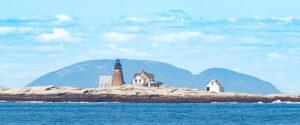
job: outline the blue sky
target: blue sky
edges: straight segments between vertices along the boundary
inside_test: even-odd
[[[117,57],[133,59],[145,59],[163,61],[191,71],[195,74],[212,67],[221,67],[252,75],[274,84],[280,91],[290,94],[295,94],[300,92],[299,76],[300,70],[300,13],[299,2],[295,0],[279,0],[275,1],[267,0],[253,0],[249,1],[231,0],[211,0],[207,1],[195,0],[187,0],[183,1],[167,0],[162,1],[154,0],[148,2],[136,0],[123,1],[119,0],[105,1],[75,1],[67,0],[63,1],[55,0],[48,1],[32,0],[21,1],[13,0],[0,0],[0,86],[17,87],[22,87],[42,75],[49,72],[77,62],[93,59],[113,59]]]

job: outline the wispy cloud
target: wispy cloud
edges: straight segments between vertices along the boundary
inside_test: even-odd
[[[135,17],[127,17],[123,19],[122,18],[121,22],[125,22],[129,21],[136,22],[140,22],[144,23],[152,21],[152,19],[141,18]]]
[[[132,48],[123,48],[119,47],[115,44],[109,44],[109,47],[113,50],[117,50],[123,54],[126,55],[130,56],[128,55],[133,55],[139,57],[145,56],[150,57],[153,55],[142,51],[138,51]]]
[[[77,23],[77,20],[72,18],[68,15],[64,14],[58,14],[54,16],[56,17],[55,18],[51,17],[46,17],[38,16],[30,18],[16,18],[0,19],[0,26],[6,26],[23,27],[37,27],[44,28],[48,27],[59,26],[61,27],[73,25]]]
[[[158,44],[154,42],[151,43],[151,44],[153,48],[157,48],[158,46]]]
[[[133,23],[146,24],[152,23],[157,24],[161,24],[169,23],[173,25],[181,25],[186,23],[191,22],[192,19],[188,14],[181,10],[171,10],[165,13],[161,12],[162,13],[157,13],[156,12],[155,17],[147,18],[137,17],[131,16],[123,18],[122,18],[120,22],[126,23],[127,22]]]
[[[72,21],[72,20],[68,15],[64,14],[57,14],[56,17],[58,20],[58,21],[62,21],[60,22],[65,21]]]
[[[117,50],[123,53],[132,54],[138,52],[133,49],[129,49],[117,47],[117,45],[115,44],[109,44],[109,46],[112,50],[113,49]]]
[[[222,42],[225,38],[225,36],[221,35],[206,34],[202,34],[204,35],[201,35],[202,39],[206,42]]]
[[[234,18],[228,18],[228,21],[232,22],[236,22],[236,19]]]
[[[281,21],[285,23],[290,23],[294,20],[300,20],[300,17],[271,17],[271,19]]]
[[[290,52],[294,53],[298,53],[296,54],[300,53],[300,47],[295,47],[297,48],[292,48],[291,47]]]
[[[185,41],[191,38],[197,37],[202,35],[202,33],[198,32],[181,32],[179,33],[170,33],[166,34],[158,35],[152,37],[152,40],[159,41],[171,42],[174,41]]]
[[[231,49],[229,50],[238,51],[251,51],[260,50],[261,48],[257,46],[234,46],[229,48]]]
[[[47,41],[52,38],[55,39],[60,35],[58,34],[63,34],[68,38],[63,38],[64,41],[76,41],[80,39],[78,39],[70,38],[70,36],[66,31],[58,30],[60,29],[65,28],[75,27],[77,23],[78,23],[76,19],[74,19],[69,16],[65,14],[58,14],[54,17],[56,18],[51,17],[47,18],[43,18],[42,16],[37,16],[30,18],[15,18],[9,19],[11,18],[5,19],[0,19],[0,34],[1,38],[14,39],[32,38],[36,38],[41,32],[46,32],[53,29],[59,29],[53,32],[57,34],[53,34],[52,36],[46,34],[45,35],[38,38],[42,38],[39,40]]]
[[[15,34],[19,34],[26,33],[32,30],[32,28],[30,27],[0,27],[0,35],[4,35]]]
[[[246,44],[250,44],[265,45],[273,45],[277,44],[273,41],[269,39],[264,39],[253,37],[243,37],[239,36],[241,37],[237,37],[238,41],[240,41],[242,43]]]
[[[162,21],[174,21],[175,20],[175,16],[173,14],[172,16],[164,17],[157,18],[157,20]]]
[[[176,41],[186,41],[190,39],[194,39],[201,40],[207,42],[219,42],[224,40],[225,38],[225,37],[221,35],[205,34],[204,34],[200,32],[180,32],[178,33],[172,33],[157,35],[152,37],[152,40],[157,41],[173,42]]]
[[[0,65],[0,69],[9,69],[13,68],[20,69],[28,68],[28,66],[21,63],[11,62],[1,62]]]
[[[53,33],[45,33],[38,36],[37,39],[43,41],[62,41],[73,42],[82,40],[81,38],[71,35],[69,32],[64,29],[56,28],[57,29],[53,29]]]
[[[56,16],[57,20],[53,22],[56,24],[61,24],[65,22],[71,22],[72,20],[72,18],[65,14],[57,14]]]
[[[143,29],[141,27],[137,26],[120,26],[122,27],[118,27],[117,30],[128,32],[139,32]]]
[[[188,49],[188,52],[193,53],[200,53],[198,52],[205,53],[218,53],[223,51],[225,51],[220,49],[216,46],[202,46],[196,45],[198,46],[190,47],[190,49]]]
[[[42,52],[47,52],[60,51],[64,50],[64,49],[63,45],[60,45],[56,46],[37,46],[33,48],[35,51]]]
[[[134,39],[139,35],[135,34],[123,33],[113,32],[108,32],[110,33],[106,33],[102,35],[101,34],[101,39],[114,42],[125,42],[130,41]]]
[[[283,55],[282,55],[277,52],[273,52],[268,54],[268,58],[266,59],[271,60],[278,59],[283,57]]]

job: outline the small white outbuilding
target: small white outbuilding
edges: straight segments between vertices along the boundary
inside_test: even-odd
[[[215,79],[214,78],[211,82],[210,81],[206,87],[206,91],[219,92],[224,92],[224,87],[220,82]]]

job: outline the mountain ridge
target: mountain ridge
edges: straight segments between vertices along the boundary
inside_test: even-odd
[[[207,83],[211,80],[215,78],[222,83],[225,87],[225,92],[240,92],[254,94],[274,94],[281,92],[274,86],[270,83],[259,79],[253,76],[241,73],[236,72],[228,69],[222,68],[211,68],[203,71],[197,74],[193,74],[189,71],[172,65],[171,64],[158,61],[145,60],[141,60],[121,59],[121,63],[123,68],[123,72],[125,84],[130,84],[134,73],[138,73],[145,69],[145,71],[150,73],[154,73],[154,79],[162,82],[168,87],[178,87],[197,88],[200,90],[204,90]],[[98,79],[100,75],[112,75],[113,71],[114,61],[116,60],[103,59],[101,60],[89,60],[73,64],[60,69],[55,71],[50,72],[38,78],[32,82],[27,85],[27,87],[38,86],[45,86],[49,85],[62,86],[68,86],[80,88],[98,88]]]

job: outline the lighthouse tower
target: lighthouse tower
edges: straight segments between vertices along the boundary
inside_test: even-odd
[[[115,63],[114,71],[113,73],[112,86],[120,86],[125,84],[124,82],[122,70],[122,67],[119,59],[117,59]]]

